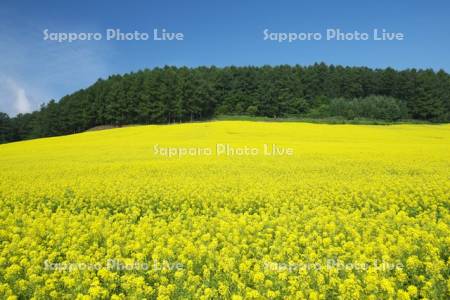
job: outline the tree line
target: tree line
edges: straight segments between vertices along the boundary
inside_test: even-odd
[[[391,68],[381,69],[372,69],[365,67],[343,67],[321,63],[308,66],[297,65],[230,67],[199,67],[195,68],[166,66],[162,68],[147,69],[122,75],[113,75],[106,79],[100,79],[89,87],[65,96],[58,101],[52,100],[42,105],[39,110],[10,118],[6,113],[0,113],[0,142],[5,142],[75,133],[100,125],[151,124],[160,124],[210,119],[216,115],[237,114],[278,118],[288,116],[303,116],[317,118],[339,116],[347,119],[366,118],[393,121],[404,119],[424,120],[434,122],[448,122],[450,118],[450,75],[443,71],[409,69],[398,71]]]

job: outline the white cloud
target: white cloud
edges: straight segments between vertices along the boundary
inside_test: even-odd
[[[16,113],[27,113],[31,111],[31,104],[29,100],[26,95],[25,90],[17,85],[14,81],[10,80],[9,81],[9,85],[15,97],[14,98],[14,107],[16,111]]]
[[[0,77],[0,88],[2,91],[1,95],[8,106],[13,107],[14,111],[10,109],[6,112],[15,114],[22,113],[27,113],[32,111],[32,106],[30,101],[26,94],[25,89],[19,85],[16,81],[11,78],[4,77]]]

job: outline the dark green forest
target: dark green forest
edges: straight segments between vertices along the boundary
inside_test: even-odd
[[[123,75],[113,75],[106,79],[100,79],[89,87],[65,96],[58,101],[52,100],[41,106],[39,110],[28,114],[20,114],[11,118],[6,114],[0,112],[0,143],[81,132],[99,125],[121,126],[128,124],[163,124],[210,119],[217,115],[243,115],[279,118],[290,116],[302,116],[312,118],[340,117],[350,120],[361,118],[391,121],[408,120],[419,120],[433,122],[448,122],[450,118],[450,75],[443,71],[409,69],[398,71],[391,68],[377,69],[328,65],[321,63],[305,67],[297,65],[232,67],[201,67],[193,68],[168,66],[161,68],[148,69]]]

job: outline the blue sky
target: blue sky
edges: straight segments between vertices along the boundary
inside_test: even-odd
[[[63,96],[90,85],[98,79],[114,74],[167,65],[189,66],[210,65],[222,66],[231,65],[297,64],[308,65],[317,62],[355,66],[407,68],[428,68],[450,70],[450,20],[448,16],[450,5],[447,1],[265,1],[214,0],[204,1],[64,1],[21,1],[3,0],[0,5],[0,110],[12,115],[37,109],[40,104],[53,98],[58,100]],[[376,28],[405,34],[404,41],[295,41],[291,43],[264,40],[263,30],[268,28],[272,32],[325,32],[327,28],[339,28],[346,32],[371,32]],[[184,33],[184,41],[153,41],[152,37],[146,41],[78,41],[70,43],[44,40],[43,30],[47,28],[51,32],[100,32],[104,35],[107,28],[117,28],[124,32],[136,31],[153,33],[154,28]]]

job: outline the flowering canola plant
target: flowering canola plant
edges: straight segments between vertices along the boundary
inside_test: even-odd
[[[0,145],[0,299],[354,299],[448,299],[450,287],[449,273],[450,219],[449,209],[450,125],[402,125],[382,126],[247,122],[229,121],[170,125],[130,127]],[[265,155],[263,151],[253,155],[189,155],[168,157],[154,154],[155,144],[161,147],[197,147],[214,149],[219,144],[263,149],[263,144],[293,148],[293,155]]]

